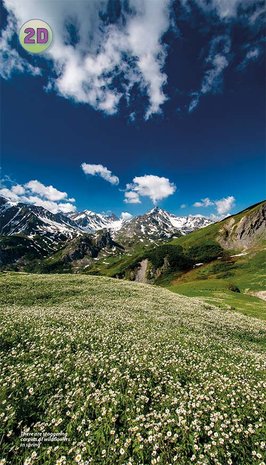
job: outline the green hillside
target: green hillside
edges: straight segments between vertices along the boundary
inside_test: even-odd
[[[265,388],[265,357],[266,327],[265,322],[229,311],[223,311],[198,300],[180,296],[158,287],[101,277],[74,275],[38,275],[18,273],[0,275],[0,311],[1,319],[0,342],[0,360],[2,379],[0,384],[1,446],[1,463],[45,465],[66,465],[91,463],[96,465],[153,464],[223,464],[252,465],[261,463],[265,450]]]
[[[208,302],[220,307],[239,311],[247,315],[266,319],[266,302],[261,298],[265,296],[266,284],[266,257],[265,250],[255,249],[251,249],[247,255],[230,258],[224,261],[214,261],[180,276],[168,276],[161,284],[173,291],[187,296],[202,297]]]
[[[266,235],[265,202],[261,202],[229,218],[163,244],[151,247],[141,247],[125,254],[121,257],[110,257],[94,264],[87,272],[93,274],[101,274],[113,277],[135,280],[138,268],[143,260],[148,260],[148,265],[146,273],[146,281],[166,287],[172,291],[188,296],[203,297],[209,302],[223,308],[232,309],[257,317],[266,318],[266,302],[261,298],[266,290]]]
[[[238,225],[241,220],[245,217],[251,217],[260,211],[266,204],[266,200],[257,204],[253,205],[246,209],[236,214],[226,218],[223,220],[193,232],[185,236],[173,240],[171,244],[177,244],[182,245],[186,249],[197,244],[218,239],[222,237],[222,233],[223,227],[227,225],[233,218],[235,226]],[[266,224],[264,224],[264,229],[266,229]]]
[[[241,311],[242,313],[266,319],[266,302],[261,298],[266,296],[266,239],[266,223],[264,223],[264,235],[260,234],[249,247],[239,247],[235,249],[225,249],[221,259],[212,261],[181,275],[170,274],[162,279],[161,284],[178,293],[189,296],[204,297],[207,301],[223,308],[229,308]],[[201,247],[212,241],[225,245],[221,240],[226,226],[233,219],[234,225],[238,225],[249,218],[253,218],[266,202],[262,202],[218,223],[192,233],[177,240],[171,242],[176,245],[181,245],[185,251],[189,252],[194,247]],[[233,228],[231,235],[235,234]]]

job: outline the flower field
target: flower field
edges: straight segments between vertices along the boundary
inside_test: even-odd
[[[2,274],[0,281],[1,330],[0,431],[1,450],[0,464],[21,465],[176,465],[264,465],[266,450],[265,401],[266,395],[265,358],[266,322],[227,311],[218,310],[198,300],[176,295],[164,289],[101,277],[73,275],[46,275]]]

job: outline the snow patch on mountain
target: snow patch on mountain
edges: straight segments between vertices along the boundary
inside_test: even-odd
[[[113,214],[107,215],[109,214],[104,214],[96,213],[92,211],[88,210],[84,210],[84,211],[80,213],[76,213],[71,215],[71,219],[76,223],[79,228],[85,232],[89,233],[93,233],[99,230],[103,229],[107,229],[115,232],[116,231],[120,230],[124,223],[131,220],[127,216],[123,215],[119,218]]]

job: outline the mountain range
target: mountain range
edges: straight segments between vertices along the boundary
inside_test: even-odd
[[[156,207],[144,215],[133,218],[126,216],[120,219],[113,214],[105,214],[97,213],[87,210],[69,215],[58,213],[53,213],[40,206],[12,202],[4,197],[0,197],[0,231],[1,239],[0,262],[2,266],[13,264],[23,265],[26,261],[48,257],[62,249],[70,250],[78,248],[78,252],[67,255],[82,258],[87,255],[91,258],[96,258],[101,251],[111,253],[134,247],[139,243],[147,244],[186,234],[194,230],[208,225],[211,221],[205,217],[195,216],[179,217]]]
[[[197,296],[205,295],[214,296],[215,300],[221,298],[221,289],[228,294],[228,302],[231,298],[231,289],[243,289],[246,294],[257,290],[263,291],[266,297],[265,267],[266,259],[266,201],[250,206],[250,207],[236,214],[183,235],[140,247],[134,247],[130,250],[125,250],[123,254],[104,258],[94,262],[89,269],[90,273],[153,284],[162,285],[185,294]],[[238,302],[240,306],[246,302],[248,307],[249,297],[241,297]]]
[[[208,218],[199,215],[179,217],[157,207],[140,216],[132,217],[125,215],[119,218],[112,214],[97,213],[87,210],[71,214],[53,213],[40,206],[12,202],[4,197],[0,197],[0,269],[22,270],[38,272],[78,272],[82,271],[140,280],[138,270],[141,263],[149,263],[151,281],[156,280],[162,274],[176,268],[178,263],[182,263],[181,270],[185,271],[199,262],[205,262],[214,259],[225,250],[243,250],[254,246],[257,241],[265,237],[266,212],[265,201],[223,221],[214,223]],[[203,253],[192,252],[195,245],[206,251]],[[186,251],[179,252],[184,246]]]

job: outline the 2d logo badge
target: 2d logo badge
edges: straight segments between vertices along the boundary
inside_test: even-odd
[[[19,32],[19,40],[22,47],[28,52],[35,54],[44,53],[42,52],[46,51],[51,44],[53,34],[50,26],[46,22],[39,19],[32,19],[23,24]]]

